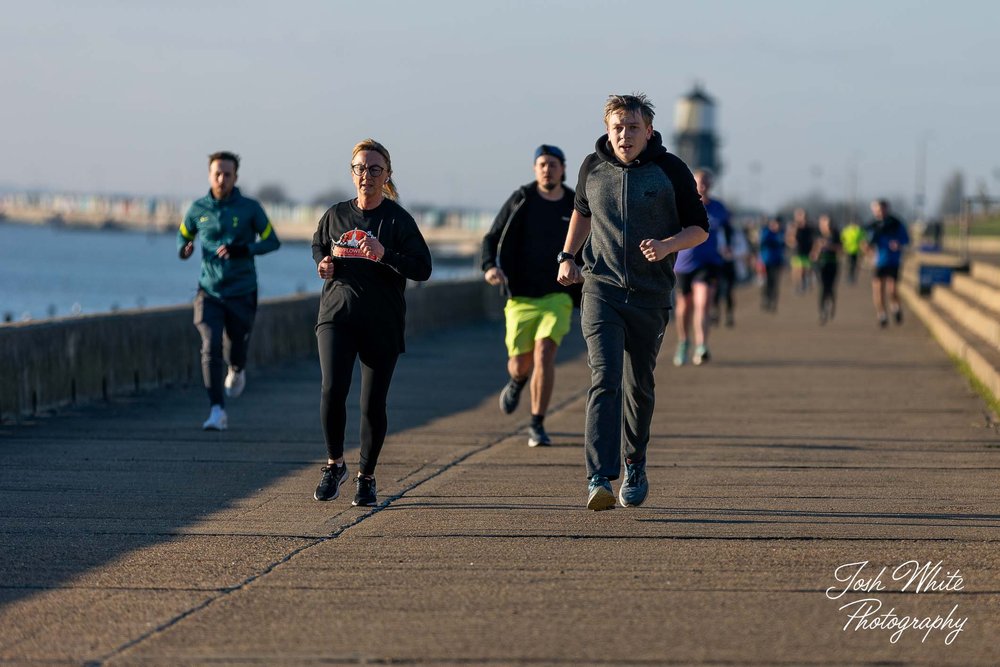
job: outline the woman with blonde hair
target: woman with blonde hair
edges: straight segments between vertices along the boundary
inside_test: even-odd
[[[431,276],[431,254],[412,216],[398,204],[389,151],[371,138],[355,145],[350,166],[357,197],[334,205],[324,214],[313,237],[312,250],[319,277],[324,280],[316,329],[322,376],[321,419],[329,459],[313,498],[323,501],[336,499],[349,474],[344,458],[346,403],[356,358],[361,360],[361,395],[360,460],[354,506],[372,506],[377,504],[375,469],[387,430],[386,398],[398,356],[404,351],[405,309],[404,291],[407,280],[424,281]]]

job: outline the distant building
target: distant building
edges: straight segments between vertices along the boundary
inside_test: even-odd
[[[718,141],[715,124],[715,103],[697,83],[691,92],[677,101],[675,109],[673,144],[673,152],[683,160],[692,171],[698,168],[708,168],[719,176],[722,167],[717,154]]]

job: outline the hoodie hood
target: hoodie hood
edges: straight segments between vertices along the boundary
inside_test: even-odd
[[[616,166],[629,168],[641,166],[653,161],[658,157],[667,154],[667,149],[663,146],[662,135],[655,129],[646,147],[635,160],[627,164],[622,163],[614,152],[609,142],[609,134],[604,134],[597,140],[595,148],[597,154],[603,160]]]

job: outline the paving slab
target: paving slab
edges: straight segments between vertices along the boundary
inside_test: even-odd
[[[501,416],[495,402],[505,374],[500,324],[487,323],[415,338],[399,367],[390,399],[390,432],[379,468],[380,507],[350,508],[350,490],[329,504],[310,499],[324,455],[318,421],[318,367],[312,362],[253,371],[246,396],[231,405],[232,430],[220,435],[197,430],[204,400],[201,389],[180,387],[46,416],[21,427],[0,426],[0,662],[7,664],[467,664],[992,665],[1000,662],[1000,499],[1000,439],[983,418],[984,405],[918,323],[878,330],[865,286],[842,287],[837,320],[823,327],[816,321],[815,294],[798,297],[787,288],[777,316],[757,311],[753,290],[738,291],[737,327],[712,330],[713,361],[701,367],[671,365],[675,335],[668,331],[657,371],[658,398],[649,453],[650,498],[642,508],[593,513],[584,510],[583,423],[590,374],[577,328],[561,350],[556,392],[546,424],[555,446],[526,447],[527,410]],[[934,630],[861,627],[891,610],[893,622],[938,621]],[[352,397],[349,442],[356,442],[356,397]],[[849,619],[868,603],[869,617]]]

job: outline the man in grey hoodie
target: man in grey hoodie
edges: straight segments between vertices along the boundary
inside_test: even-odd
[[[645,469],[650,424],[655,401],[653,371],[669,315],[671,291],[674,285],[673,262],[678,251],[698,245],[708,238],[708,220],[691,172],[681,160],[664,149],[660,134],[652,129],[653,105],[643,94],[609,96],[604,117],[608,133],[597,139],[596,150],[581,164],[572,217],[562,252],[558,256],[558,280],[563,286],[584,281],[580,323],[587,343],[592,379],[586,410],[585,441],[589,510],[604,510],[616,505],[610,482],[620,477],[623,453],[627,473],[617,498],[626,508],[640,505],[649,493]],[[582,270],[571,260],[582,245],[584,265]]]

